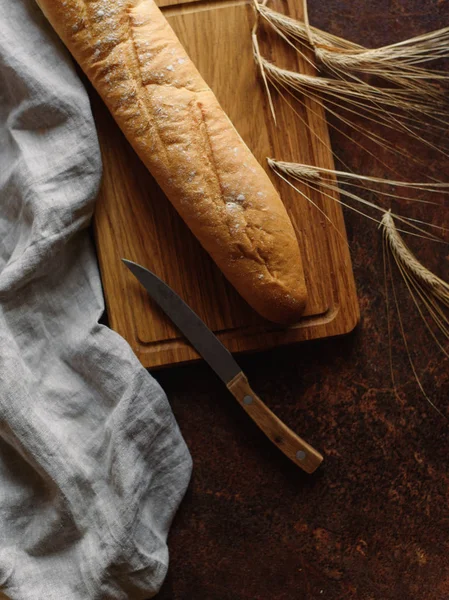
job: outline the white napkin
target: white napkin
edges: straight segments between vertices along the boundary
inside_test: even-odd
[[[104,306],[97,264],[88,229],[101,174],[100,153],[87,95],[76,75],[70,58],[32,0],[0,0],[0,255],[0,586],[12,600],[73,600],[147,598],[157,593],[169,565],[166,539],[170,523],[187,486],[192,462],[163,391],[137,360],[127,343],[99,322]]]

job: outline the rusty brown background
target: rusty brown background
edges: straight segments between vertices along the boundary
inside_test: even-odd
[[[159,600],[308,600],[314,598],[372,600],[445,600],[449,599],[448,421],[431,408],[417,388],[397,325],[392,328],[392,346],[399,396],[394,395],[389,373],[388,342],[381,238],[376,225],[347,210],[345,214],[363,320],[355,332],[344,338],[280,349],[238,359],[257,392],[279,416],[325,453],[325,463],[313,477],[302,474],[263,438],[212,372],[203,364],[156,373],[167,394],[194,460],[193,478],[170,535],[171,564]],[[449,24],[448,0],[309,0],[310,21],[314,25],[369,46],[385,45]],[[438,351],[399,280],[397,288],[412,358],[432,401],[449,417],[449,361]],[[366,155],[355,150],[354,144],[342,136],[332,135],[335,152],[356,171],[388,176],[385,169]],[[410,243],[423,262],[448,280],[448,247],[415,240]],[[439,208],[405,206],[404,213],[448,225],[447,204],[442,200]],[[410,145],[410,150],[425,158],[432,173],[448,180],[448,158]],[[406,158],[395,162],[404,179],[416,180],[415,168]]]

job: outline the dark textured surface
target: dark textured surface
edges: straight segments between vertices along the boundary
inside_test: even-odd
[[[430,407],[416,385],[397,325],[392,328],[392,348],[399,395],[393,393],[389,368],[381,237],[375,225],[353,213],[345,213],[362,315],[359,328],[346,338],[280,349],[239,359],[254,388],[277,414],[325,454],[325,463],[313,477],[300,472],[267,442],[207,367],[200,365],[155,373],[167,393],[194,460],[193,479],[170,533],[171,565],[159,600],[308,600],[314,598],[372,600],[446,600],[449,596],[448,422]],[[311,23],[369,46],[386,44],[449,24],[449,1],[405,0],[367,2],[362,0],[317,0],[308,2]],[[432,400],[448,417],[449,363],[437,349],[412,305],[402,284],[398,279],[397,288],[410,349],[422,381]],[[337,155],[355,169],[380,175],[387,172],[342,137],[332,136]],[[418,241],[411,244],[423,262],[448,279],[448,248]],[[432,155],[421,147],[417,150],[433,172],[448,179],[447,158]],[[413,213],[449,225],[446,208],[425,209]],[[414,167],[406,160],[395,162],[404,178],[416,179]],[[406,206],[404,212],[412,214],[413,206]]]

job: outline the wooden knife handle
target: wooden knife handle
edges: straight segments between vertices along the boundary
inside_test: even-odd
[[[228,383],[227,387],[252,419],[272,442],[287,456],[298,466],[308,473],[312,473],[316,470],[323,460],[323,456],[288,427],[268,408],[252,390],[244,373],[241,372]]]

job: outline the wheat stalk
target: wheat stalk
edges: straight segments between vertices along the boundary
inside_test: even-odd
[[[437,302],[448,308],[449,308],[449,284],[437,276],[423,265],[418,260],[402,239],[397,229],[391,211],[386,211],[381,220],[381,224],[389,247],[397,264],[410,275],[411,278],[420,286],[425,288],[428,294]]]
[[[289,88],[298,94],[303,94],[318,99],[325,98],[327,110],[330,104],[337,107],[340,111],[345,110],[358,116],[363,116],[367,119],[415,137],[444,153],[442,149],[435,146],[425,140],[417,131],[429,126],[436,130],[446,130],[447,124],[447,114],[440,106],[433,104],[426,98],[421,98],[404,89],[388,88],[378,88],[362,81],[346,81],[308,75],[278,67],[259,54],[256,59],[261,69],[269,81],[276,83],[285,88]]]
[[[268,163],[275,173],[288,183],[288,177],[297,180],[333,200],[378,223],[383,232],[384,246],[384,267],[385,279],[387,283],[387,263],[392,285],[395,309],[407,356],[415,379],[423,395],[429,403],[440,415],[445,417],[426,393],[412,358],[393,278],[389,255],[386,250],[388,247],[421,318],[433,339],[442,352],[449,358],[448,352],[426,320],[425,310],[441,334],[449,341],[449,320],[445,311],[449,308],[449,284],[427,269],[415,256],[399,234],[402,232],[433,240],[439,240],[430,234],[422,235],[416,232],[426,233],[423,229],[414,225],[411,220],[397,215],[374,203],[339,188],[337,184],[337,176],[345,179],[380,184],[393,184],[399,187],[411,187],[415,189],[430,190],[434,192],[445,191],[449,186],[445,184],[410,183],[401,181],[392,182],[381,178],[353,174],[304,164],[279,161],[268,159]],[[374,218],[351,205],[341,201],[338,193],[382,214],[380,218]],[[388,317],[388,326],[390,361],[393,386],[396,392],[396,386],[391,351],[391,337],[388,291],[386,283],[386,301]],[[396,226],[394,218],[416,229],[414,232],[401,230]],[[293,185],[291,186],[310,202],[309,195]],[[312,203],[325,215],[327,214],[314,203]],[[327,189],[332,193],[325,193]]]
[[[301,22],[271,9],[264,4],[257,4],[256,8],[261,17],[277,30],[298,43],[312,45],[319,62],[331,69],[339,70],[342,75],[348,75],[348,71],[376,75],[413,89],[418,94],[442,97],[445,93],[432,84],[433,80],[439,82],[449,80],[446,74],[417,66],[421,64],[449,56],[449,27],[428,33],[397,43],[378,48],[369,49],[311,26],[308,22]]]
[[[392,356],[387,274],[387,264],[392,286],[394,301],[400,329],[405,348],[414,377],[422,393],[431,406],[442,416],[444,416],[431,400],[425,391],[414,364],[409,348],[394,283],[391,265],[390,256],[387,252],[388,247],[395,261],[396,265],[419,314],[431,337],[445,356],[449,358],[448,352],[442,344],[428,322],[424,310],[430,316],[437,328],[446,340],[449,340],[449,320],[445,312],[449,305],[449,284],[437,276],[428,269],[418,260],[405,243],[398,232],[391,213],[387,211],[383,216],[381,222],[384,243],[383,248],[385,285],[389,340],[390,368],[393,384],[396,392]]]
[[[425,391],[411,355],[392,273],[389,255],[387,260],[386,247],[388,247],[421,318],[438,347],[449,358],[448,352],[426,320],[425,311],[429,314],[440,333],[449,341],[449,320],[445,312],[449,307],[449,284],[427,269],[414,255],[401,237],[400,232],[406,233],[433,240],[439,239],[429,235],[421,235],[415,231],[426,232],[410,223],[409,219],[396,215],[380,206],[339,188],[337,184],[337,176],[353,180],[358,179],[369,182],[390,184],[389,180],[374,177],[362,176],[303,164],[278,161],[268,159],[269,165],[277,175],[286,181],[286,176],[299,181],[315,190],[320,191],[322,195],[340,203],[371,220],[376,221],[383,230],[384,246],[384,259],[385,279],[387,261],[393,290],[394,304],[401,333],[406,351],[414,377],[423,395],[429,403],[440,415],[444,416]],[[341,201],[339,193],[381,213],[381,218],[374,218],[353,206]],[[386,292],[388,319],[390,361],[393,386],[396,392],[396,385],[391,353],[391,338],[388,292]],[[393,183],[401,188],[409,186],[415,189],[430,189],[433,184],[410,183],[398,181]],[[394,218],[415,228],[414,232],[401,230],[396,226]],[[434,186],[432,191],[437,192],[449,186],[445,184]],[[303,197],[308,199],[309,195],[292,185]],[[325,193],[326,188],[332,193]]]
[[[351,128],[377,146],[384,152],[388,152],[406,159],[410,163],[415,164],[417,174],[439,183],[441,182],[427,172],[428,164],[415,153],[411,153],[396,145],[389,142],[382,136],[371,131],[367,127],[345,118],[342,114],[332,109],[330,105],[337,104],[333,102],[326,102],[326,111],[344,124]],[[324,149],[334,155],[338,159],[327,139],[323,139],[304,117],[295,107],[296,101],[300,101],[304,106],[304,101],[301,96],[297,96],[294,91],[287,86],[269,81],[282,99],[289,107],[301,123]],[[379,153],[375,153],[334,122],[330,121],[326,123],[335,131],[353,143],[357,149],[367,153],[371,158],[384,168],[399,176],[392,166],[391,161],[385,162]],[[322,103],[317,97],[305,92],[304,97],[315,101],[307,104],[307,112],[317,119],[322,120],[323,116],[321,109]],[[343,165],[349,169],[342,160]]]
[[[310,41],[305,22],[301,22],[276,11],[261,3],[256,3],[256,9],[261,17],[281,31],[286,35],[298,42],[306,44]],[[363,47],[318,29],[309,25],[311,34],[310,36],[314,45],[319,46],[327,46],[344,49],[348,48],[361,49]]]
[[[436,193],[449,194],[449,184],[439,183],[433,184],[387,180],[377,177],[373,177],[297,163],[279,161],[269,158],[267,160],[270,167],[278,176],[281,174],[307,185],[312,189],[320,191],[322,195],[329,198],[347,208],[381,225],[381,217],[388,208],[366,199],[355,193],[338,186],[337,178],[346,181],[351,186],[369,191],[385,197],[390,205],[392,200],[414,201],[426,204],[438,204],[427,200],[395,194],[390,191],[380,191],[371,185],[392,186],[407,189]],[[400,229],[402,233],[424,238],[432,241],[443,242],[441,238],[429,232],[428,228],[434,227],[442,232],[449,232],[445,228],[437,226],[397,214],[393,214],[395,218],[408,228]],[[366,212],[354,206],[354,202],[358,205],[371,212]],[[343,196],[347,201],[341,200]]]
[[[304,0],[305,23],[303,23],[277,12],[254,0],[258,19],[263,18],[289,43],[293,40],[305,48],[312,46],[319,64],[325,66],[332,76],[331,78],[308,76],[280,68],[261,57],[260,52],[256,58],[265,80],[306,95],[325,98],[327,111],[330,104],[336,108],[333,112],[338,118],[347,122],[342,116],[343,111],[383,125],[389,129],[399,131],[448,156],[440,141],[438,146],[428,141],[428,132],[447,133],[448,96],[446,84],[449,80],[448,74],[419,67],[420,63],[449,56],[449,27],[381,48],[368,49],[310,26],[307,16],[307,2]],[[373,85],[360,77],[364,75],[374,75],[385,82],[387,86]],[[305,60],[309,60],[305,52],[293,44],[295,48]]]
[[[348,180],[357,180],[367,182],[383,184],[396,187],[410,188],[422,191],[449,194],[449,183],[439,182],[432,183],[414,182],[408,182],[358,174],[331,169],[297,163],[279,161],[269,158],[268,162],[270,166],[275,166],[288,174],[293,176],[300,175],[305,177],[308,173],[311,179],[319,179],[321,180],[327,176],[332,179],[336,176]]]
[[[424,164],[416,155],[410,155],[379,135],[354,122],[360,118],[405,133],[448,156],[444,150],[422,137],[419,132],[426,128],[437,132],[447,126],[447,99],[441,85],[449,80],[446,74],[421,67],[422,63],[449,55],[449,28],[378,49],[368,49],[310,26],[307,14],[307,2],[303,0],[305,24],[274,11],[254,0],[258,17],[266,19],[279,35],[309,62],[306,51],[312,47],[318,60],[334,77],[311,76],[280,68],[262,57],[257,41],[257,26],[253,32],[254,57],[259,67],[272,105],[268,82],[275,88],[317,140],[331,151],[328,141],[321,139],[292,103],[297,99],[307,107],[307,112],[319,116],[320,104],[331,114],[389,152],[395,152],[418,165]],[[426,393],[411,356],[392,274],[390,256],[394,260],[414,303],[430,334],[443,353],[449,358],[449,354],[427,321],[426,311],[442,336],[449,341],[449,320],[446,312],[449,307],[449,285],[421,264],[402,239],[401,233],[444,243],[442,239],[428,231],[428,227],[447,232],[445,228],[393,213],[388,205],[393,199],[435,204],[439,202],[403,195],[404,191],[435,194],[449,194],[449,184],[436,181],[429,183],[406,182],[399,179],[391,180],[302,164],[267,159],[274,173],[310,202],[330,221],[325,211],[310,199],[307,187],[377,223],[383,232],[384,269],[386,286],[388,264],[398,322],[411,368],[422,393],[433,408],[442,414]],[[379,194],[375,203],[355,193],[354,187]],[[362,79],[365,75],[374,75],[384,80],[387,86],[377,87]],[[391,375],[395,387],[391,348],[388,290],[386,288]],[[385,167],[390,168],[370,150],[352,140]],[[347,134],[331,123],[332,127],[349,138]],[[395,220],[401,223],[402,230],[396,226]],[[339,187],[338,180],[344,183],[344,188]],[[287,93],[293,100],[288,102]],[[397,187],[402,194],[395,193]]]
[[[271,63],[262,56],[257,39],[257,33],[261,20],[266,19],[284,41],[298,49],[291,41],[292,37],[300,38],[302,43],[310,49],[309,37],[313,38],[315,44],[332,44],[335,48],[349,49],[354,52],[364,50],[359,45],[315,29],[270,9],[263,3],[253,0],[256,13],[256,21],[252,32],[254,58],[260,70],[272,114],[275,120],[273,103],[270,87],[275,89],[319,143],[332,152],[328,142],[322,139],[295,107],[298,101],[304,104],[305,99],[311,99],[313,103],[307,103],[307,112],[322,119],[320,105],[324,105],[327,113],[336,119],[328,121],[331,127],[371,156],[373,160],[396,175],[389,157],[385,157],[385,153],[398,155],[415,164],[420,177],[438,181],[428,171],[428,164],[422,159],[419,151],[410,152],[385,135],[390,131],[398,132],[437,152],[449,157],[449,149],[444,146],[442,132],[447,132],[447,114],[441,107],[441,98],[434,99],[434,106],[429,105],[428,97],[403,89],[375,87],[361,80],[345,81],[307,75],[282,69]],[[353,129],[370,143],[364,144],[347,131],[346,127]],[[376,133],[374,129],[366,124],[381,125],[384,129],[383,134]],[[432,142],[428,134],[437,133],[439,138],[437,143]],[[310,63],[307,53],[301,53],[302,58]],[[276,26],[283,24],[282,31]],[[382,151],[378,153],[373,144]]]

